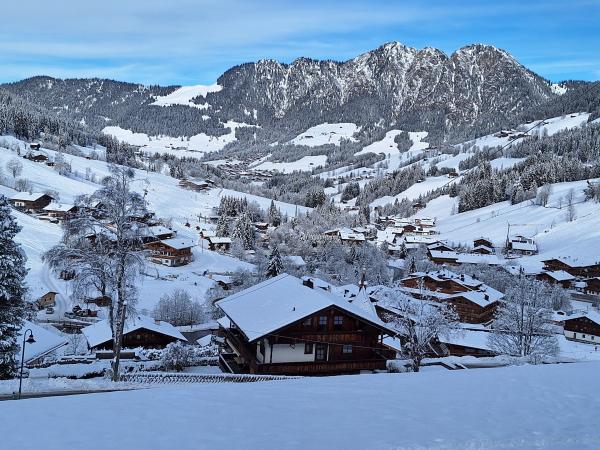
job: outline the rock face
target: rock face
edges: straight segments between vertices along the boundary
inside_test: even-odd
[[[448,127],[472,123],[486,116],[513,115],[534,104],[542,103],[554,95],[548,82],[525,68],[506,52],[490,46],[473,45],[460,49],[449,57],[440,51],[432,48],[419,50],[396,43],[390,43],[345,62],[321,61],[301,58],[288,65],[269,60],[237,66],[224,73],[218,81],[223,87],[223,91],[207,96],[208,103],[232,114],[243,114],[256,109],[259,122],[319,115],[329,120],[363,120],[384,118],[402,123],[429,122]]]
[[[382,121],[414,129],[445,130],[489,122],[496,123],[556,96],[548,82],[522,66],[508,53],[491,46],[471,45],[460,49],[449,56],[434,48],[418,49],[407,47],[399,43],[390,43],[345,62],[323,61],[301,58],[288,65],[268,59],[240,65],[225,72],[217,81],[224,89],[195,99],[195,103],[206,105],[204,109],[181,106],[160,107],[151,105],[156,96],[172,92],[176,87],[146,87],[141,85],[94,79],[60,80],[44,77],[38,77],[7,85],[4,88],[59,113],[66,114],[91,126],[117,125],[151,133],[171,129],[176,135],[221,128],[219,122],[234,120],[257,124],[263,127],[292,127],[296,124],[312,125],[326,121],[335,122],[351,121],[360,125]]]

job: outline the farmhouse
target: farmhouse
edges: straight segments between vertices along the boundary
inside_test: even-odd
[[[511,252],[515,254],[526,255],[533,255],[538,253],[538,249],[536,244],[533,239],[519,235],[509,239],[508,247]]]
[[[127,319],[124,327],[123,342],[123,348],[164,348],[167,344],[177,341],[187,342],[186,338],[182,335],[180,331],[172,325],[166,322],[157,320],[146,316],[137,316]],[[89,349],[94,350],[112,350],[113,346],[113,342],[111,329],[108,320],[103,320],[82,329],[82,332],[87,341]]]
[[[59,293],[52,291],[48,291],[42,295],[36,300],[36,304],[40,309],[55,306],[55,301],[56,295]]]
[[[314,375],[356,373],[365,370],[385,369],[387,358],[394,356],[382,343],[385,335],[395,335],[394,330],[387,327],[380,319],[342,298],[319,289],[311,289],[303,284],[302,280],[287,274],[282,274],[215,303],[227,315],[227,320],[220,320],[225,335],[226,347],[220,358],[221,367],[231,372]]]
[[[173,238],[169,239],[160,240],[144,244],[144,247],[150,251],[149,258],[152,262],[169,266],[179,266],[189,264],[193,259],[193,255],[191,249],[194,245],[190,240],[178,238]]]
[[[564,322],[564,334],[567,339],[569,339],[591,343],[600,344],[600,313],[594,310],[573,314],[565,317]]]
[[[404,291],[417,298],[428,299],[439,302],[443,302],[453,305],[459,317],[461,322],[472,323],[486,323],[492,320],[499,300],[503,297],[502,293],[467,275],[457,275],[447,269],[431,272],[416,272],[400,281]]]
[[[208,236],[205,239],[208,241],[209,249],[213,251],[222,251],[226,252],[230,250],[232,244],[232,240],[230,237]]]
[[[41,153],[37,153],[39,154],[28,154],[24,157],[27,159],[31,161],[38,162],[44,162],[48,161],[48,157],[45,155]]]
[[[9,201],[14,208],[25,211],[37,212],[41,211],[52,202],[53,199],[50,195],[42,193],[33,193],[21,192],[12,196]]]
[[[566,288],[570,288],[571,284],[575,279],[575,277],[567,272],[562,270],[556,271],[543,271],[536,276],[537,279],[552,284],[559,284]]]
[[[76,214],[78,210],[77,206],[70,204],[61,204],[53,202],[43,208],[44,213],[46,213],[48,217],[55,219],[59,221],[63,221]]]
[[[143,230],[143,234],[142,241],[145,243],[163,240],[170,239],[176,237],[176,231],[161,225],[157,225],[155,226],[150,226]]]
[[[589,277],[600,277],[600,258],[596,257],[579,257],[575,258],[567,257],[558,257],[542,261],[544,264],[544,269],[550,271],[555,271],[562,270],[567,272],[576,277],[588,278]]]

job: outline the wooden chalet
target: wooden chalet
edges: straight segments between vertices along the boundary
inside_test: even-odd
[[[46,155],[39,153],[37,154],[29,154],[25,156],[25,159],[27,159],[34,162],[44,162],[48,161],[48,157]]]
[[[600,295],[600,277],[596,277],[585,280],[585,286],[582,291],[586,294],[593,295]]]
[[[43,212],[50,218],[59,221],[63,221],[68,219],[75,215],[78,211],[78,207],[74,205],[70,204],[61,204],[53,202],[43,208]]]
[[[48,291],[39,297],[35,302],[38,308],[42,309],[44,308],[51,307],[55,306],[55,301],[56,295],[59,293],[52,291]]]
[[[537,254],[538,250],[537,245],[533,239],[519,235],[509,239],[508,244],[508,248],[512,254],[525,255],[527,256]]]
[[[30,149],[35,150],[39,150],[41,148],[41,144],[39,143],[30,143],[29,145]]]
[[[149,252],[148,257],[152,262],[168,266],[179,266],[189,264],[193,259],[192,248],[194,245],[190,240],[178,238],[172,238],[170,239],[158,240],[144,244],[144,246]]]
[[[458,275],[446,269],[432,272],[416,272],[400,281],[404,291],[417,298],[447,303],[455,308],[461,322],[470,323],[487,323],[492,321],[499,300],[503,297],[502,293],[467,275]]]
[[[387,360],[394,357],[394,353],[382,344],[385,335],[392,336],[395,332],[381,321],[377,316],[366,311],[357,305],[349,303],[343,298],[319,289],[312,289],[304,285],[302,280],[286,274],[282,274],[217,302],[217,306],[227,315],[220,320],[226,343],[220,355],[220,364],[224,370],[235,373],[279,374],[292,375],[333,375],[385,369]]]
[[[208,236],[205,239],[208,241],[209,249],[213,251],[219,251],[228,252],[230,249],[232,244],[232,240],[230,237]]]
[[[565,271],[576,277],[588,278],[591,277],[600,277],[600,258],[586,258],[582,257],[580,258],[558,257],[542,261],[544,264],[544,269],[550,271],[558,271],[560,270]]]
[[[572,282],[576,279],[574,276],[565,271],[560,270],[558,271],[543,271],[536,275],[536,279],[546,282],[550,284],[560,284],[562,287],[567,288],[571,287]]]
[[[590,343],[600,344],[600,313],[594,310],[585,312],[572,314],[564,318],[564,334],[566,338],[579,341]]]
[[[169,343],[177,341],[188,342],[177,328],[166,322],[158,320],[145,316],[137,316],[132,318],[127,319],[124,327],[123,342],[123,348],[165,348]],[[111,329],[107,320],[103,320],[82,329],[82,332],[87,341],[90,350],[113,350],[113,342]]]
[[[13,207],[20,210],[34,212],[39,212],[41,211],[52,202],[53,199],[50,195],[42,193],[33,193],[21,192],[12,196],[9,201]]]
[[[151,226],[144,230],[143,229],[143,233],[142,242],[146,243],[163,240],[175,238],[177,233],[172,229],[159,225],[155,226]]]

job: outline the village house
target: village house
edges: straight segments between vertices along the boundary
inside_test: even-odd
[[[19,210],[30,212],[40,212],[54,200],[50,195],[42,193],[35,193],[19,192],[11,197],[9,200],[12,206]]]
[[[24,158],[35,162],[44,162],[48,161],[48,157],[44,154],[40,153],[35,154],[32,153],[25,155]]]
[[[521,235],[517,235],[509,239],[508,244],[508,248],[511,253],[515,254],[528,256],[533,255],[538,253],[537,245],[533,239],[525,237]]]
[[[179,238],[168,239],[160,240],[144,244],[144,247],[149,250],[149,258],[152,262],[169,266],[179,266],[189,264],[193,259],[193,255],[191,249],[194,245],[190,240]]]
[[[123,343],[122,347],[132,349],[140,347],[145,348],[165,348],[169,343],[177,341],[188,342],[177,328],[166,322],[154,319],[147,316],[137,316],[126,320],[123,333]],[[87,341],[89,350],[113,350],[113,344],[112,332],[108,320],[103,320],[82,329],[82,332]]]
[[[226,314],[226,319],[219,321],[222,326],[226,344],[220,356],[220,365],[229,372],[298,375],[329,375],[355,373],[365,370],[383,370],[386,366],[386,360],[395,356],[382,343],[384,336],[392,336],[396,332],[374,315],[340,297],[319,289],[312,289],[304,285],[302,280],[287,274],[282,274],[217,302],[217,306]]]
[[[60,348],[68,344],[67,339],[58,332],[54,332],[52,327],[44,328],[28,320],[24,320],[18,333],[16,341],[19,348],[17,355],[19,362],[23,353],[24,356],[23,361],[25,366],[29,366],[35,364],[43,362],[44,357],[54,353]],[[27,330],[31,330],[35,342],[31,343],[26,343],[22,353],[21,347],[25,333],[27,333],[26,338],[30,337]]]
[[[600,277],[596,277],[585,280],[584,279],[585,285],[584,289],[583,287],[583,291],[585,294],[592,295],[600,295]]]
[[[230,237],[208,236],[205,239],[207,240],[208,244],[210,250],[215,251],[227,252],[231,250],[230,249],[232,244],[232,240]]]
[[[57,221],[63,221],[68,219],[76,214],[78,210],[77,206],[70,204],[61,204],[53,202],[43,208],[43,212],[47,215],[48,218],[53,219]]]
[[[504,261],[494,254],[474,253],[464,253],[460,252],[428,249],[428,258],[433,262],[437,264],[457,265],[468,264],[502,265]]]
[[[35,150],[39,150],[41,148],[41,144],[39,143],[30,143],[29,145],[30,149]]]
[[[146,243],[163,240],[171,239],[176,237],[176,231],[161,225],[156,225],[142,229],[142,242]]]
[[[567,288],[571,287],[572,282],[575,280],[575,277],[567,272],[562,270],[556,271],[543,271],[536,275],[536,279],[552,284],[560,284],[562,287]]]
[[[52,291],[48,291],[42,295],[36,300],[36,304],[39,309],[42,309],[55,306],[55,301],[56,295],[59,293]]]
[[[575,258],[567,257],[558,257],[542,261],[544,264],[544,269],[550,271],[555,271],[562,270],[567,272],[576,277],[585,278],[596,277],[600,277],[600,258],[596,257],[579,257]]]
[[[204,191],[210,189],[214,183],[209,180],[205,180],[189,179],[191,180],[184,179],[179,182],[179,185],[184,188],[192,190],[198,192]]]
[[[491,240],[484,238],[478,238],[473,241],[473,253],[486,254],[495,254],[494,246]]]
[[[467,275],[458,275],[446,269],[429,272],[416,272],[401,280],[402,289],[407,293],[415,298],[447,303],[455,308],[461,322],[470,323],[487,323],[492,321],[499,300],[503,297],[502,293]]]
[[[564,334],[566,338],[579,341],[590,343],[600,344],[600,313],[594,310],[584,312],[576,313],[564,317]]]

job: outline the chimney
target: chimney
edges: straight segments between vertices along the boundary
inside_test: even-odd
[[[361,279],[359,285],[359,293],[362,289],[366,289],[366,283],[365,279],[366,275],[366,268],[363,268],[362,274],[361,275]]]

